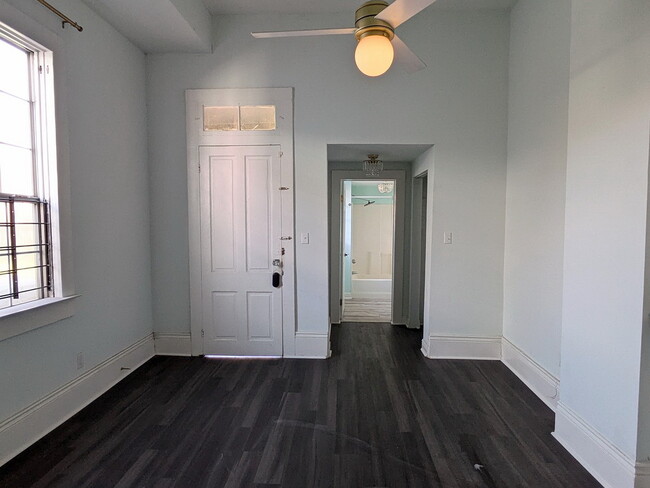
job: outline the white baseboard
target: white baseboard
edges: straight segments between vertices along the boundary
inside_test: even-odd
[[[142,339],[104,361],[88,371],[0,423],[0,466],[5,463],[67,420],[147,361],[154,356],[153,333]]]
[[[295,337],[295,355],[285,356],[283,357],[290,358],[315,359],[327,359],[330,355],[330,347],[328,334],[300,332],[296,332]]]
[[[559,395],[559,379],[554,376],[506,338],[502,338],[502,362],[534,393],[550,408],[555,411]]]
[[[421,351],[424,356],[428,358],[430,357],[429,352],[429,341],[423,338],[421,342]]]
[[[643,462],[637,462],[635,465],[635,488],[650,488],[650,461]]]
[[[465,336],[450,336],[432,335],[429,338],[428,348],[423,346],[423,353],[426,349],[426,357],[434,359],[456,359],[497,360],[501,359],[501,337]]]
[[[192,356],[192,351],[191,338],[190,334],[174,334],[154,333],[155,353],[157,355],[172,356]]]
[[[557,402],[554,437],[606,488],[638,488],[650,486],[650,471],[645,464],[636,466],[634,461],[616,447],[577,414],[561,402]],[[639,477],[635,485],[636,469],[639,469]]]

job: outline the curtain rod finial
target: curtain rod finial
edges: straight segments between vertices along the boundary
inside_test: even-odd
[[[51,5],[45,0],[36,0],[40,3],[62,19],[62,28],[65,28],[65,24],[67,23],[71,25],[80,32],[84,29],[81,26],[62,13],[57,9]]]

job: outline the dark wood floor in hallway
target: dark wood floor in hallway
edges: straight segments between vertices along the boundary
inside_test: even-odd
[[[77,415],[0,470],[0,487],[256,487],[499,487],[596,487],[601,486],[552,438],[553,414],[501,362],[492,361],[426,360],[419,351],[420,339],[418,332],[384,324],[351,324],[333,327],[334,356],[328,360],[222,360],[199,358],[154,358]]]

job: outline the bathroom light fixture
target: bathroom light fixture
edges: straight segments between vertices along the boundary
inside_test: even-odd
[[[369,154],[368,159],[363,161],[363,168],[365,176],[378,176],[383,169],[383,162],[377,158],[380,157],[376,154]]]
[[[388,193],[392,192],[394,187],[394,182],[390,182],[386,181],[388,182],[382,182],[377,185],[378,189],[380,193]]]

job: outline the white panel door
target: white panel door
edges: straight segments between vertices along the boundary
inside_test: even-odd
[[[203,349],[205,355],[282,356],[282,287],[273,287],[273,273],[282,270],[272,262],[282,259],[280,177],[280,146],[235,146],[231,147],[200,147],[201,250]]]

